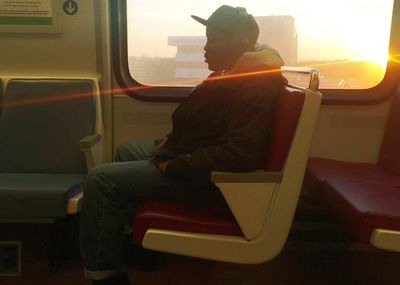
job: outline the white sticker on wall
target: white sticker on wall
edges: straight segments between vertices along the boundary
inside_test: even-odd
[[[53,25],[54,23],[53,15],[52,10],[52,4],[51,0],[0,0],[0,25],[26,25],[31,26],[35,25],[44,26]]]
[[[61,33],[60,4],[60,0],[0,0],[0,33]]]

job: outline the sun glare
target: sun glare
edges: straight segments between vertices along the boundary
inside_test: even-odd
[[[386,69],[387,63],[389,59],[388,46],[388,35],[383,36],[383,31],[378,38],[377,35],[375,41],[368,43],[364,40],[362,44],[358,48],[358,53],[361,60],[365,60],[375,64],[382,69]]]
[[[387,53],[385,54],[378,53],[374,54],[371,54],[367,59],[369,62],[377,64],[380,68],[385,69],[386,69],[387,64],[390,57]]]
[[[396,55],[389,55],[388,58],[389,60],[396,63],[400,63],[400,60],[398,59],[400,55],[398,54],[394,54]]]

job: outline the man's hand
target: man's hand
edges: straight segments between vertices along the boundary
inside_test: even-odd
[[[161,162],[157,163],[157,166],[162,173],[165,173],[168,165],[170,161],[163,161],[165,162]]]
[[[167,141],[168,139],[167,137],[163,139],[160,143],[156,145],[152,151],[150,152],[149,156],[149,160],[152,162],[154,162],[155,157]]]

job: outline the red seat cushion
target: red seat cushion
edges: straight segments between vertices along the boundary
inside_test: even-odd
[[[400,230],[400,176],[386,170],[373,164],[363,163],[345,162],[319,158],[313,158],[309,160],[305,180],[305,184],[313,187],[318,190],[317,195],[333,212],[354,235],[361,242],[369,243],[370,237],[374,228],[383,228],[387,229]]]
[[[151,228],[181,231],[198,233],[215,234],[239,236],[243,236],[242,231],[228,208],[221,206],[197,205],[168,201],[151,201],[142,204],[137,211],[134,226],[134,234],[133,238],[136,243],[141,244],[147,230]]]
[[[345,162],[321,158],[310,158],[308,163],[304,180],[305,185],[310,186],[316,189],[321,189],[324,182],[327,181],[336,181],[361,182],[391,186],[400,186],[400,176],[394,174],[376,165],[368,163]]]
[[[372,232],[376,228],[380,228],[396,230],[400,230],[400,186],[391,186],[369,183],[358,183],[348,182],[328,181],[324,186],[320,195],[322,199],[333,212],[355,237],[359,242],[369,243]]]

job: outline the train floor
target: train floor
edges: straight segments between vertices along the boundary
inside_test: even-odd
[[[128,266],[127,270],[133,284],[166,285],[184,285],[189,284],[198,285],[202,284],[219,285],[223,284],[242,285],[287,284],[322,284],[326,285],[333,284],[364,284],[379,285],[383,284],[394,285],[400,284],[400,254],[380,251],[358,250],[347,250],[323,246],[300,245],[289,242],[283,251],[274,259],[263,264],[255,265],[241,265],[210,261],[174,255],[164,255],[162,264],[156,270],[149,272],[144,272]],[[67,262],[61,262],[53,272],[49,271],[48,265],[44,260],[32,261],[22,264],[22,276],[14,277],[0,277],[0,285],[90,285],[89,281],[84,279],[78,256]]]

